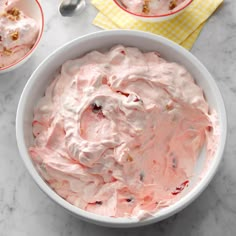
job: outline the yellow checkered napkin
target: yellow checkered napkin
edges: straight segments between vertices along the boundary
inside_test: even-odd
[[[105,29],[133,29],[137,30],[146,31],[156,34],[161,35],[181,45],[187,49],[191,49],[206,21],[223,1],[224,0],[194,0],[192,4],[181,14],[173,19],[168,21],[152,23],[147,22],[143,22],[135,19],[131,16],[124,12],[111,0],[92,0],[92,4],[100,11],[97,15],[93,22],[93,24]]]

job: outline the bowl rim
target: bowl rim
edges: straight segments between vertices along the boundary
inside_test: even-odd
[[[39,0],[34,0],[38,6],[41,14],[41,25],[42,25],[38,36],[36,41],[33,46],[25,55],[15,62],[7,66],[0,68],[0,72],[4,72],[6,70],[10,69],[19,64],[24,60],[31,54],[34,52],[40,41],[42,37],[44,29],[44,24],[45,22],[44,18],[44,14],[41,4],[40,5]]]
[[[205,67],[197,58],[184,48],[165,38],[154,34],[140,31],[128,30],[104,30],[85,35],[77,38],[63,45],[50,54],[47,58],[42,61],[38,67],[33,73],[25,86],[19,101],[16,118],[16,139],[20,155],[25,165],[31,176],[42,191],[51,199],[70,213],[78,217],[79,218],[92,223],[105,226],[120,228],[137,227],[146,225],[163,220],[175,214],[187,206],[197,198],[209,184],[216,172],[223,157],[223,154],[226,142],[227,130],[227,125],[226,112],[223,99],[219,89],[216,84],[216,83],[211,75]],[[114,36],[115,33],[118,36],[125,36],[125,35],[141,37],[159,41],[162,44],[171,48],[191,60],[191,62],[203,72],[208,80],[210,80],[212,86],[217,97],[217,103],[220,108],[219,111],[220,119],[223,129],[221,131],[221,137],[220,144],[215,155],[215,159],[209,167],[208,170],[204,176],[193,189],[175,203],[157,212],[155,216],[147,218],[147,219],[140,221],[135,218],[114,218],[106,216],[101,216],[81,209],[71,204],[62,198],[49,187],[40,176],[32,162],[26,145],[24,141],[24,113],[26,106],[25,106],[27,98],[42,68],[47,65],[48,60],[52,57],[57,55],[62,50],[64,50],[68,47],[72,47],[79,44],[84,41],[94,38]]]
[[[177,10],[173,11],[172,11],[168,13],[157,15],[144,15],[136,13],[130,11],[119,3],[119,0],[113,0],[118,7],[127,13],[132,15],[136,17],[144,18],[148,19],[153,18],[157,18],[168,17],[180,12],[189,6],[193,1],[194,0],[190,0],[186,3],[187,4],[183,6]]]

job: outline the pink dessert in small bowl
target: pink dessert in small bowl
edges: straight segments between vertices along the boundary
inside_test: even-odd
[[[151,22],[155,22],[169,20],[175,17],[184,11],[193,1],[194,0],[114,0],[118,7],[122,9],[125,12],[139,20],[144,21]]]
[[[35,50],[41,38],[43,30],[44,20],[42,8],[37,0],[34,1],[30,0],[5,0],[0,2],[0,73],[8,72],[16,68],[30,58],[30,57]]]

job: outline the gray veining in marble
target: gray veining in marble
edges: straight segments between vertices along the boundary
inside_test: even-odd
[[[15,118],[18,101],[23,88],[29,77],[39,63],[51,52],[68,41],[84,34],[100,30],[91,23],[96,14],[96,10],[92,6],[88,6],[82,15],[71,18],[61,18],[57,10],[58,0],[41,0],[45,14],[46,26],[44,35],[36,54],[25,64],[15,71],[0,76],[0,236],[41,236],[45,235],[54,236],[94,236],[151,236],[162,235],[167,236],[178,235],[225,236],[236,235],[236,142],[236,33],[236,0],[227,0],[210,19],[204,28],[192,51],[205,65],[215,78],[224,98],[228,113],[229,131],[228,141],[225,152],[223,161],[216,176],[203,194],[187,208],[178,214],[162,222],[149,226],[137,229],[112,229],[100,227],[83,222],[71,216],[50,200],[40,191],[27,172],[20,158],[16,144],[15,131]]]

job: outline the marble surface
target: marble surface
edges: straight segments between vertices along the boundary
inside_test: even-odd
[[[194,203],[178,214],[162,222],[149,226],[137,229],[110,229],[89,224],[74,218],[46,197],[38,188],[29,175],[20,158],[16,143],[15,132],[15,119],[17,106],[21,92],[30,75],[41,61],[51,52],[68,41],[84,34],[100,30],[91,23],[97,12],[90,4],[82,15],[71,18],[61,18],[57,11],[58,0],[41,0],[42,5],[45,12],[46,27],[44,36],[36,54],[25,64],[15,71],[4,75],[0,75],[0,236],[25,236],[30,235],[39,236],[44,235],[57,236],[73,236],[82,235],[113,236],[170,235],[216,235],[236,235],[236,163],[235,159],[236,153],[236,147],[235,143],[236,137],[236,80],[235,76],[236,64],[236,0],[227,0],[210,19],[204,28],[192,51],[205,65],[214,76],[223,95],[228,113],[229,131],[228,140],[223,161],[215,177],[207,189]]]

